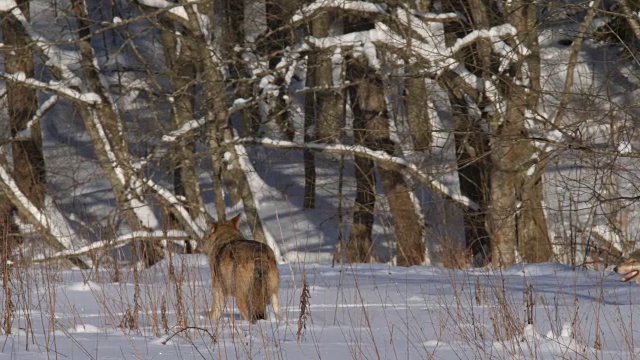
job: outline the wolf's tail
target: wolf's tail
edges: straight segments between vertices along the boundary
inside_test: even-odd
[[[266,307],[269,300],[269,288],[268,284],[269,278],[269,265],[263,261],[256,261],[254,267],[253,282],[253,286],[250,292],[249,301],[250,305],[249,308],[252,309],[251,320],[253,322],[265,319],[267,314]]]

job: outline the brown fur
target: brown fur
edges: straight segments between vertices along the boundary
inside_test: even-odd
[[[275,313],[279,315],[279,302],[278,298],[279,276],[275,256],[271,248],[267,245],[257,241],[245,239],[239,229],[240,216],[239,215],[230,220],[213,224],[211,230],[204,240],[204,251],[207,255],[212,272],[213,294],[213,307],[210,315],[217,320],[229,294],[235,297],[239,311],[246,320],[254,324],[257,320],[266,319],[266,306],[271,302]]]
[[[619,274],[622,274],[623,276],[620,280],[624,282],[628,281],[633,280],[640,284],[640,250],[637,250],[632,253],[615,267],[614,271]]]

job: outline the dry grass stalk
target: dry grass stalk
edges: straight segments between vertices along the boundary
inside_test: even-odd
[[[307,317],[310,317],[310,295],[309,286],[306,275],[306,271],[303,271],[302,277],[303,284],[302,291],[300,297],[300,311],[298,319],[297,342],[299,343],[301,338],[304,334],[306,327]]]

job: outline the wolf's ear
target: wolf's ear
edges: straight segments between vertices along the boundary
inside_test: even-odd
[[[239,226],[241,215],[239,214],[233,218],[229,220],[232,225],[237,229],[239,229]]]
[[[206,232],[204,237],[203,238],[204,241],[210,240],[213,234],[216,232],[218,225],[217,223],[212,223],[210,227]]]

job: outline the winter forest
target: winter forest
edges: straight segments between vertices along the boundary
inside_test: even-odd
[[[640,137],[636,130],[640,111],[640,3],[628,0],[409,0],[375,1],[325,0],[0,0],[0,250],[4,333],[10,333],[16,290],[10,291],[22,268],[80,269],[83,274],[104,271],[119,279],[166,263],[200,253],[201,240],[214,222],[242,214],[242,230],[247,237],[269,244],[281,264],[316,264],[320,266],[370,263],[373,268],[419,266],[477,271],[508,269],[517,264],[554,263],[558,266],[604,271],[637,248],[640,210]],[[129,329],[137,327],[137,307],[124,317]],[[176,321],[187,327],[189,317],[177,311]]]
[[[606,3],[429,1],[366,2],[358,1],[215,1],[180,3],[160,1],[8,1],[2,4],[2,153],[0,164],[3,259],[18,257],[31,260],[64,259],[84,268],[111,257],[115,248],[133,244],[130,258],[151,266],[169,251],[192,252],[212,221],[225,218],[230,210],[241,211],[254,239],[269,243],[286,260],[316,250],[327,254],[319,260],[392,263],[403,266],[429,264],[460,268],[554,261],[573,265],[608,260],[634,248],[638,180],[634,94],[640,85],[635,57],[640,25],[631,2]],[[291,203],[277,217],[289,227],[291,214],[306,224],[308,244],[281,237],[270,223],[274,198]]]

